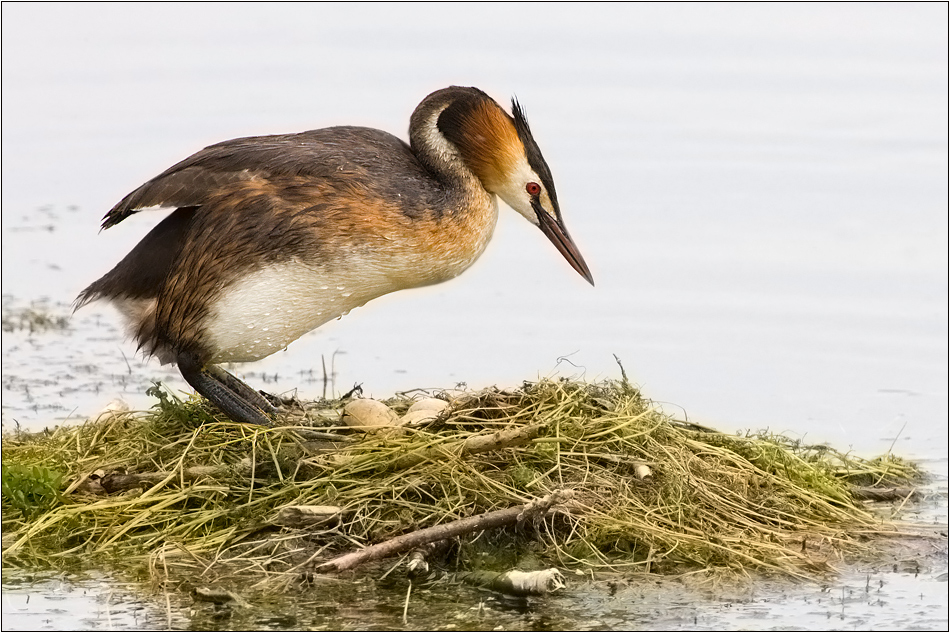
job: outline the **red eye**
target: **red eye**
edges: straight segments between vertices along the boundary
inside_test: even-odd
[[[529,195],[534,196],[540,195],[541,191],[541,187],[538,183],[534,182],[529,182],[526,186],[526,191]]]

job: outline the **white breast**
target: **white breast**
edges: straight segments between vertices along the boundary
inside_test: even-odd
[[[470,265],[475,258],[447,267],[444,262],[415,260],[402,262],[392,258],[367,261],[355,255],[347,259],[345,268],[328,269],[295,261],[271,265],[249,275],[228,287],[210,308],[211,316],[205,330],[213,351],[211,362],[248,362],[258,360],[284,348],[302,335],[380,296],[397,290],[437,283],[457,275]]]
[[[367,275],[328,274],[324,269],[293,261],[266,267],[229,286],[211,308],[212,316],[206,328],[214,354],[211,362],[244,362],[258,360],[284,348],[302,335],[390,290],[385,287],[385,279],[367,279]]]

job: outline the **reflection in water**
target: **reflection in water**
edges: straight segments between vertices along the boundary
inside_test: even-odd
[[[591,581],[588,575],[574,576],[565,591],[553,596],[516,600],[470,587],[447,583],[413,588],[404,624],[403,611],[407,585],[406,579],[379,582],[349,579],[323,579],[316,588],[295,591],[293,596],[249,596],[249,606],[228,608],[194,601],[185,593],[144,595],[133,586],[106,576],[42,575],[5,571],[3,589],[3,630],[148,629],[204,630],[410,629],[423,630],[594,630],[641,628],[656,630],[719,630],[787,628],[789,623],[806,630],[874,628],[928,630],[946,629],[946,573],[941,578],[923,557],[917,560],[925,566],[918,572],[903,570],[893,573],[867,566],[844,572],[840,577],[813,584],[758,579],[753,583],[711,583],[690,575],[676,578],[636,575]]]

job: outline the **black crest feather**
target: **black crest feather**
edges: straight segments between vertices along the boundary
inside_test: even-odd
[[[542,155],[539,147],[534,139],[523,108],[515,96],[512,100],[513,119],[518,136],[525,148],[526,156],[529,164],[541,178],[542,182],[550,197],[559,220],[560,220],[560,211],[552,175],[548,166]]]

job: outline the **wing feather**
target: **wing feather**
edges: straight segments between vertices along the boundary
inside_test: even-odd
[[[386,163],[408,155],[411,161],[415,159],[406,143],[388,133],[368,128],[344,126],[294,134],[238,138],[209,146],[176,164],[127,195],[104,216],[102,228],[110,228],[140,210],[156,207],[201,207],[227,185],[242,181],[305,177],[315,179],[338,178],[341,171],[355,168],[365,172],[386,169]]]

